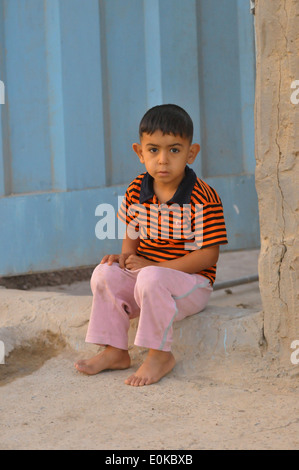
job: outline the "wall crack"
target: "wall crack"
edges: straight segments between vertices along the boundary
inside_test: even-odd
[[[281,270],[285,255],[287,251],[287,247],[285,241],[285,231],[286,227],[285,214],[285,204],[283,188],[281,183],[280,176],[280,169],[281,163],[283,156],[282,151],[279,140],[280,126],[280,121],[281,117],[280,112],[280,107],[282,79],[282,57],[280,57],[279,64],[279,77],[278,90],[277,113],[277,126],[275,138],[275,142],[277,147],[278,153],[278,159],[276,169],[276,174],[277,184],[280,196],[281,204],[281,217],[282,221],[281,236],[279,244],[281,248],[281,250],[278,268],[278,296],[280,300],[285,306],[287,309],[287,305],[282,298],[281,291]],[[286,44],[286,48],[288,48],[288,42],[284,30],[283,25],[279,22],[283,36],[284,36]],[[285,4],[284,1],[284,8],[285,14],[288,20]]]

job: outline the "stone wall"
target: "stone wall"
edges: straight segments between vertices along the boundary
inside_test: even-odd
[[[299,338],[299,103],[292,103],[291,96],[294,91],[290,85],[299,78],[299,0],[255,0],[255,16],[257,60],[255,117],[256,147],[256,185],[259,202],[261,237],[261,252],[259,262],[260,285],[264,314],[264,333],[268,349],[278,357],[289,361],[291,352],[290,346],[292,341]]]

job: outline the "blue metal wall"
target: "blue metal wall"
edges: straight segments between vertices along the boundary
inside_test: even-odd
[[[96,264],[107,251],[118,252],[121,245],[120,240],[97,240],[94,227],[99,219],[94,212],[100,203],[110,203],[117,209],[119,195],[123,195],[127,185],[137,173],[144,170],[131,148],[132,142],[137,141],[139,120],[148,108],[157,104],[172,102],[184,107],[193,118],[195,129],[194,140],[201,144],[201,153],[192,168],[220,193],[224,206],[230,241],[227,249],[253,248],[259,246],[258,212],[254,181],[254,78],[255,74],[253,21],[248,0],[0,0],[0,79],[5,83],[5,104],[0,105],[0,276]]]

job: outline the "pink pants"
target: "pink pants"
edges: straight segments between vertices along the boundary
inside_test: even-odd
[[[91,287],[93,294],[92,310],[86,338],[86,342],[102,345],[110,345],[124,350],[128,350],[128,332],[131,319],[140,316],[135,340],[135,345],[148,348],[166,351],[171,351],[172,335],[172,323],[199,312],[205,308],[213,290],[207,278],[196,274],[188,274],[180,271],[162,267],[150,266],[133,271],[120,268],[117,262],[109,266],[105,263],[97,266],[94,271],[91,278]]]

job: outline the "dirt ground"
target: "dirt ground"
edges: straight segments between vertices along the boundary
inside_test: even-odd
[[[5,346],[5,364],[0,364],[0,449],[55,449],[148,450],[245,449],[299,449],[299,403],[298,399],[299,373],[297,367],[291,364],[285,367],[278,366],[275,359],[268,355],[261,339],[262,306],[257,282],[214,293],[207,310],[176,326],[174,352],[177,362],[172,372],[156,384],[138,388],[124,385],[124,380],[132,371],[107,371],[91,377],[80,374],[73,367],[74,360],[94,354],[97,350],[96,346],[85,344],[84,340],[92,299],[88,281],[82,281],[67,285],[42,286],[24,290],[1,287],[0,292],[0,338]],[[258,251],[221,255],[217,281],[256,273]],[[147,352],[131,343],[132,370],[136,370]],[[134,324],[130,335],[134,337]]]

